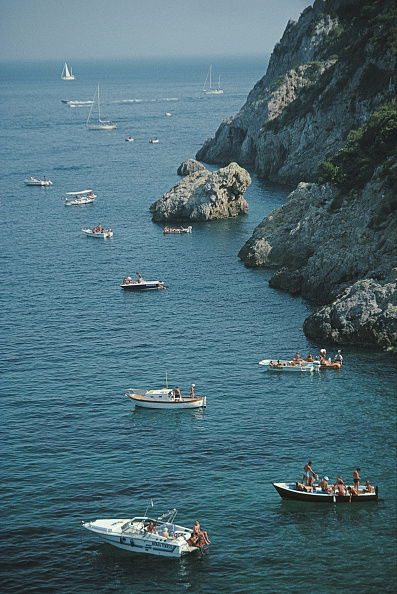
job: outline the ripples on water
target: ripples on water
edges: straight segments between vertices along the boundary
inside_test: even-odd
[[[266,373],[256,364],[262,358],[317,351],[321,345],[306,340],[300,328],[310,308],[300,300],[268,288],[269,272],[245,269],[236,254],[259,221],[286,198],[287,190],[263,184],[255,177],[247,193],[250,215],[233,220],[195,225],[192,236],[163,236],[161,227],[151,222],[148,206],[177,181],[176,168],[184,158],[191,157],[223,118],[236,112],[262,71],[262,63],[225,65],[225,96],[200,98],[200,74],[208,65],[183,65],[154,82],[153,71],[125,65],[112,74],[97,72],[98,64],[81,67],[81,78],[71,87],[47,73],[39,81],[9,74],[1,88],[5,112],[3,133],[10,148],[1,182],[1,306],[3,315],[2,398],[2,438],[4,481],[1,499],[7,520],[3,525],[3,592],[22,592],[287,592],[297,588],[319,587],[327,592],[392,591],[395,584],[393,540],[395,484],[395,365],[390,356],[346,347],[343,371],[293,377]],[[179,522],[189,525],[197,516],[209,531],[213,544],[207,554],[176,560],[136,557],[96,542],[78,527],[82,519],[142,514],[152,497],[157,514],[174,505],[179,509]],[[270,482],[299,478],[309,457],[321,474],[350,476],[354,467],[360,464],[363,476],[379,484],[384,501],[377,505],[322,507],[281,502]],[[208,399],[207,410],[163,412],[135,409],[123,395],[128,387],[143,388],[163,384],[166,371],[171,382],[187,390],[191,380]],[[104,113],[119,123],[119,130],[105,134],[85,131],[85,109],[71,110],[59,102],[62,98],[91,99],[98,77],[103,79]],[[162,278],[170,288],[166,291],[134,295],[119,290],[121,276],[138,271],[148,278]],[[65,208],[60,198],[67,191],[92,187],[99,193],[95,205],[84,208]],[[99,223],[112,226],[116,236],[108,242],[91,241],[81,235],[81,228]],[[49,190],[24,187],[24,176],[45,174],[55,182]],[[172,117],[163,117],[168,105],[160,99],[176,97]],[[130,105],[117,103],[131,96],[154,99]],[[147,143],[152,135],[160,137],[159,146]],[[123,141],[131,133],[135,143]]]

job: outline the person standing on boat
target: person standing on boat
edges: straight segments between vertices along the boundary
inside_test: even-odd
[[[306,486],[310,485],[309,484],[309,479],[311,473],[314,477],[317,477],[318,476],[312,468],[312,463],[310,460],[304,467],[304,473],[303,480]]]
[[[141,274],[139,273],[137,273],[137,278],[138,276],[137,282],[140,283],[142,282],[142,278],[143,278]]]
[[[357,490],[358,491],[360,483],[360,476],[359,474],[361,469],[358,466],[353,472],[353,474],[352,474],[354,486]]]
[[[190,389],[190,396],[191,398],[195,398],[195,385],[196,384],[192,383]]]
[[[338,350],[337,353],[334,358],[334,361],[340,361],[341,365],[343,361],[343,356],[341,354],[341,350]]]
[[[176,399],[180,399],[181,397],[181,391],[179,387],[180,386],[176,386],[174,389],[174,394]]]

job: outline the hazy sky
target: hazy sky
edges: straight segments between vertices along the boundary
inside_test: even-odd
[[[0,59],[53,59],[124,58],[162,56],[202,55],[206,56],[269,53],[280,38],[289,19],[297,19],[304,8],[311,4],[311,0],[0,0]]]

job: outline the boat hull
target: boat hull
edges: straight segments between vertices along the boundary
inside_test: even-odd
[[[373,493],[361,493],[355,496],[346,495],[342,496],[333,494],[334,493],[329,494],[320,492],[314,493],[310,493],[299,491],[291,487],[294,487],[294,483],[272,483],[274,487],[281,497],[284,499],[307,502],[322,503],[363,503],[371,501],[378,501],[378,492],[377,487]]]
[[[136,291],[157,290],[166,288],[164,284],[159,281],[151,281],[153,282],[147,281],[149,282],[135,283],[123,283],[119,286],[122,288],[129,291]]]
[[[181,398],[181,400],[166,401],[158,399],[147,398],[143,395],[137,394],[131,394],[127,393],[126,395],[134,402],[136,406],[144,408],[176,410],[183,409],[187,409],[202,408],[206,407],[206,397],[190,398]]]

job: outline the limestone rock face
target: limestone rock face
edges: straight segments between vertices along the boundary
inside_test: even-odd
[[[197,171],[201,171],[207,169],[200,162],[194,159],[187,159],[178,167],[177,172],[178,175],[183,176],[189,175]]]
[[[388,180],[382,176],[380,171],[376,171],[364,188],[343,194],[331,184],[321,185],[303,182],[290,194],[286,203],[266,217],[240,251],[239,256],[247,266],[273,268],[277,269],[270,282],[271,286],[294,294],[298,294],[315,303],[328,305],[309,318],[304,327],[309,336],[343,342],[375,344],[387,348],[397,347],[396,323],[397,277],[397,214],[394,191]],[[352,320],[352,312],[357,310],[356,304],[360,304],[361,313]]]
[[[240,112],[222,122],[213,138],[207,140],[197,154],[197,159],[209,163],[227,163],[234,161],[251,167],[262,177],[279,182],[316,181],[319,164],[343,146],[350,131],[361,126],[380,105],[394,100],[396,87],[396,55],[387,39],[391,39],[396,0],[375,1],[364,6],[362,0],[317,0],[305,10],[297,22],[290,20],[280,42],[275,46],[265,75],[253,88]],[[371,19],[383,25],[370,26]]]
[[[161,198],[150,206],[154,222],[169,222],[204,221],[227,218],[245,214],[248,210],[248,204],[243,194],[251,182],[250,174],[236,163],[231,163],[227,166],[212,173],[206,169],[192,173],[176,183],[174,187]]]
[[[335,302],[320,309],[305,320],[304,331],[308,337],[325,339],[338,344],[347,344],[356,343],[377,345],[384,349],[397,351],[397,288],[396,283],[388,283],[382,286],[371,278],[357,282],[347,289]]]

